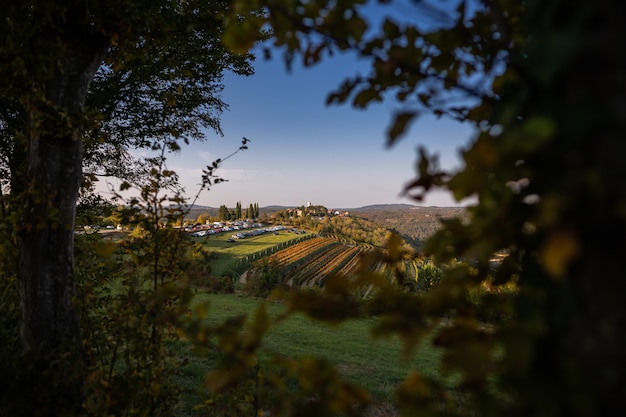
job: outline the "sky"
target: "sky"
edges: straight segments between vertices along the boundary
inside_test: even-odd
[[[177,172],[189,196],[196,195],[203,168],[218,158],[223,158],[237,149],[243,137],[250,139],[247,150],[238,153],[224,162],[216,174],[228,181],[216,185],[201,194],[197,204],[214,207],[222,205],[233,207],[240,201],[245,208],[251,203],[258,203],[260,207],[275,205],[295,207],[309,203],[334,208],[355,208],[367,205],[403,203],[425,206],[452,206],[463,205],[444,192],[431,192],[423,202],[417,202],[401,195],[405,184],[416,177],[417,146],[423,145],[432,153],[438,153],[441,167],[452,169],[461,165],[459,150],[467,145],[473,134],[472,127],[454,121],[425,116],[420,117],[405,136],[391,148],[385,147],[385,134],[394,113],[394,102],[371,105],[365,110],[353,109],[349,104],[325,106],[326,96],[340,85],[345,78],[367,70],[366,64],[349,55],[336,55],[311,68],[304,68],[296,64],[289,73],[278,55],[271,60],[257,59],[254,64],[256,74],[246,77],[226,73],[222,97],[229,107],[221,117],[223,137],[208,131],[206,141],[184,146],[180,155],[168,155],[167,167]]]
[[[385,134],[393,113],[393,103],[377,104],[365,110],[352,109],[348,104],[325,106],[325,98],[343,79],[359,69],[358,63],[347,57],[338,57],[313,68],[295,68],[288,72],[280,59],[265,61],[261,59],[255,62],[255,74],[249,77],[227,74],[224,79],[223,99],[230,107],[221,117],[223,137],[209,132],[207,141],[185,146],[179,156],[168,156],[168,167],[178,173],[189,195],[197,191],[202,169],[216,159],[229,155],[239,147],[243,137],[250,139],[247,150],[238,153],[224,162],[216,174],[227,180],[202,193],[197,204],[218,207],[223,204],[233,208],[238,200],[245,208],[251,203],[258,203],[260,207],[271,205],[298,206],[309,203],[334,208],[354,208],[372,204],[406,203],[427,206],[452,206],[461,204],[447,194],[435,191],[422,203],[401,196],[405,184],[415,178],[418,145],[426,146],[429,151],[438,153],[442,168],[460,167],[459,149],[466,145],[473,132],[471,127],[453,121],[426,117],[418,119],[406,136],[391,148],[385,147]]]

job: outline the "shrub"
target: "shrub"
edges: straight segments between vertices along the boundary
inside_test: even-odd
[[[256,297],[263,298],[267,297],[271,292],[275,288],[280,284],[282,280],[279,270],[280,269],[277,263],[265,258],[247,274],[246,281],[241,290],[244,294]]]

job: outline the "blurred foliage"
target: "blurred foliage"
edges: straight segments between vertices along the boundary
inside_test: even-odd
[[[358,109],[383,100],[394,101],[398,109],[387,132],[387,144],[394,144],[423,111],[475,124],[477,132],[462,153],[465,164],[458,172],[445,172],[426,149],[419,149],[416,179],[407,185],[406,193],[418,201],[432,188],[449,189],[458,200],[473,197],[478,203],[468,208],[469,220],[451,219],[425,244],[425,251],[441,263],[462,260],[446,270],[439,284],[425,297],[416,299],[380,285],[380,302],[389,306],[384,333],[398,333],[410,346],[425,332],[436,331],[435,342],[444,349],[443,371],[458,373],[461,409],[451,407],[445,396],[415,373],[397,391],[402,414],[429,413],[440,415],[624,415],[624,332],[626,316],[621,299],[624,289],[620,256],[624,249],[626,187],[624,183],[624,86],[625,58],[616,51],[626,38],[626,5],[606,0],[592,2],[553,0],[456,2],[453,9],[446,2],[415,1],[413,11],[405,2],[377,2],[379,20],[373,19],[365,1],[275,1],[235,2],[234,14],[263,6],[266,12],[227,30],[224,41],[242,52],[250,47],[254,29],[270,27],[272,36],[265,55],[278,50],[289,64],[298,58],[307,67],[336,53],[351,52],[370,64],[370,72],[353,76],[328,96],[327,103],[350,103]],[[300,309],[311,312],[334,309],[347,290],[344,285],[326,291],[333,296]],[[480,321],[486,313],[507,317],[497,327],[485,327]],[[481,298],[484,308],[476,309],[476,300]],[[392,14],[395,5],[405,11]],[[374,276],[362,277],[377,282]]]

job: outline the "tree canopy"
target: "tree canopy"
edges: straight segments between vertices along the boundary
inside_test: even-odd
[[[45,1],[1,1],[0,60],[0,168],[2,174],[2,219],[7,242],[3,249],[7,277],[17,279],[20,299],[21,348],[25,355],[33,355],[33,373],[50,374],[54,364],[67,369],[66,384],[53,385],[48,406],[50,415],[80,412],[83,393],[83,377],[76,367],[86,360],[75,300],[76,292],[74,250],[76,206],[81,187],[88,186],[97,175],[130,176],[135,167],[128,151],[134,147],[163,151],[157,165],[147,160],[160,180],[175,178],[170,171],[163,170],[164,152],[180,150],[180,143],[204,138],[208,128],[220,134],[219,115],[227,107],[220,98],[222,73],[229,70],[246,76],[251,73],[251,55],[230,53],[220,41],[228,1],[201,2],[197,1],[95,1],[53,2]],[[204,185],[211,180],[214,164],[205,170]]]

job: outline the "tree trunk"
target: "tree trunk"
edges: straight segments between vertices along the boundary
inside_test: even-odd
[[[54,393],[47,398],[42,406],[48,415],[70,414],[79,410],[82,400],[81,368],[84,363],[81,336],[77,313],[73,306],[76,286],[73,279],[74,265],[74,224],[77,200],[82,174],[82,114],[89,85],[101,62],[108,45],[101,37],[95,43],[78,36],[74,40],[67,42],[52,77],[41,84],[43,100],[30,106],[27,111],[28,129],[24,190],[21,197],[23,214],[18,230],[18,278],[20,286],[21,318],[21,336],[24,353],[35,355],[35,371],[66,381],[55,386]]]

